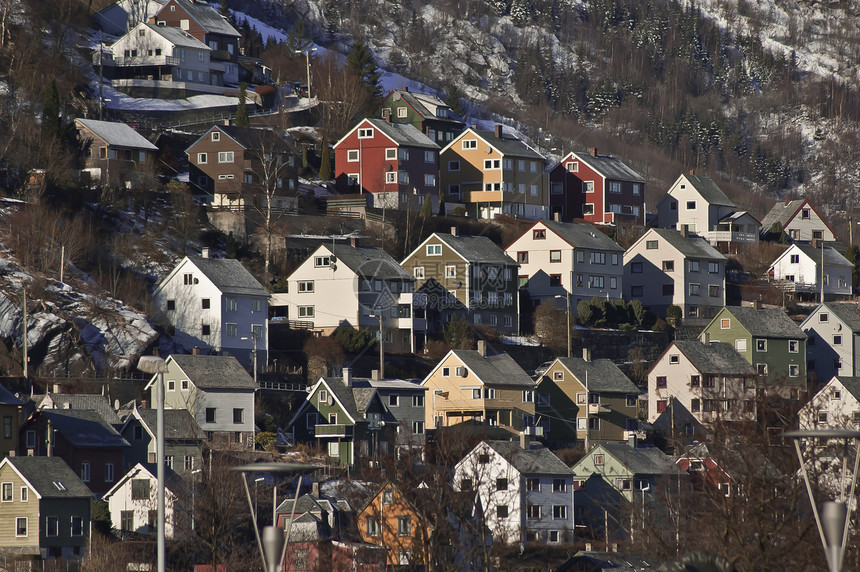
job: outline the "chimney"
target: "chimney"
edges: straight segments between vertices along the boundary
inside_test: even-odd
[[[484,340],[478,340],[477,345],[477,350],[480,355],[484,357],[486,357],[486,341]]]
[[[682,237],[687,238],[689,237],[689,228],[686,224],[682,224],[680,229],[680,233]]]
[[[560,219],[560,212],[557,211],[553,213],[553,220],[556,222],[561,222]]]
[[[819,243],[818,239],[813,239],[812,241],[812,245],[814,249],[818,249],[819,247]]]
[[[360,238],[355,236],[351,236],[350,239],[350,245],[355,248],[358,248],[360,245]]]
[[[585,551],[587,552],[591,552],[592,550],[592,543],[588,542],[586,542],[585,545]]]
[[[784,205],[787,206],[789,205],[791,198],[790,200],[790,196],[786,196],[784,200]]]
[[[628,437],[627,442],[629,446],[635,449],[637,446],[637,437],[635,433],[631,432],[630,433]]]
[[[11,457],[15,457],[15,450],[11,450],[7,452],[7,456]]]
[[[598,151],[597,147],[592,147],[591,149],[590,147],[590,152],[591,156],[596,157],[598,156]]]
[[[319,498],[320,493],[319,492],[319,482],[313,482],[312,484],[312,488],[311,495],[316,498]]]
[[[391,123],[391,113],[386,113],[384,116],[386,123]]]
[[[757,298],[757,299],[753,301],[753,308],[757,310],[761,310],[762,308],[762,302],[760,298]]]
[[[345,366],[342,371],[343,381],[346,386],[351,387],[352,385],[351,368]]]
[[[201,257],[207,260],[210,256],[210,249],[207,247],[203,247],[201,253]]]
[[[144,400],[141,400],[141,409],[147,409],[149,408],[149,404],[148,400]]]
[[[710,345],[710,334],[707,332],[702,332],[701,336],[701,340],[704,345]]]
[[[592,356],[591,349],[587,347],[583,347],[582,350],[582,356],[583,360],[587,362],[591,362],[592,358]]]
[[[695,169],[690,169],[689,171],[689,175],[694,176],[695,174]]]
[[[451,235],[455,237],[458,236],[458,231],[456,226],[451,226],[450,233]]]
[[[402,86],[402,91],[408,92],[409,90],[408,86]]]
[[[200,347],[198,346],[194,346],[192,350],[192,355],[200,355]]]
[[[61,394],[62,392],[61,390],[62,386],[58,383],[54,383],[52,389],[52,393],[57,394]]]
[[[496,124],[495,127],[495,134],[496,138],[501,139],[503,134],[503,126],[500,124]]]
[[[371,373],[371,379],[374,381],[379,381],[379,370],[377,369],[373,369]]]
[[[529,440],[527,436],[526,435],[525,431],[520,431],[520,445],[521,449],[528,450],[529,448]]]

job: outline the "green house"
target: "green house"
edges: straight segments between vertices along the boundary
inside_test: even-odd
[[[309,391],[307,397],[289,423],[295,442],[317,442],[325,447],[327,454],[344,466],[356,465],[362,458],[372,458],[378,454],[386,454],[397,440],[392,428],[394,421],[374,387],[353,387],[351,371],[345,367],[343,377],[323,377]]]
[[[445,102],[433,95],[411,92],[407,88],[391,90],[373,116],[399,123],[409,123],[442,147],[449,143],[465,129],[465,123],[461,121]]]
[[[703,341],[717,341],[731,344],[756,370],[758,387],[784,387],[805,388],[807,381],[807,369],[806,358],[807,336],[793,320],[780,308],[769,308],[758,306],[728,306],[721,309],[703,331]]]

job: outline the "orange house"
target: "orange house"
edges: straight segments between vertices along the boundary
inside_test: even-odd
[[[417,508],[405,498],[399,488],[391,482],[385,482],[381,488],[359,512],[357,516],[357,522],[361,538],[365,542],[386,548],[388,566],[426,566],[428,562],[428,543],[429,531],[426,519]]]

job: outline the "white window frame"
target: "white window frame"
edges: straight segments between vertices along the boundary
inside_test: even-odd
[[[359,162],[360,160],[360,154],[358,150],[347,150],[347,162]]]

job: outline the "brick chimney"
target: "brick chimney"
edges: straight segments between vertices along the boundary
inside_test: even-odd
[[[200,355],[200,347],[198,346],[194,346],[192,350],[192,355]]]
[[[814,239],[813,238],[812,243],[813,248],[818,249],[819,247],[819,243],[818,239]]]
[[[477,343],[477,350],[480,355],[486,357],[486,341],[484,340],[478,340]]]
[[[503,135],[503,126],[500,124],[496,124],[495,127],[495,134],[496,138],[501,139]]]
[[[597,147],[592,147],[590,150],[590,152],[591,156],[596,157],[598,156],[598,151]]]
[[[695,169],[690,169],[689,171],[689,175],[694,176],[695,174]]]
[[[358,248],[360,245],[360,238],[355,236],[351,236],[350,239],[350,245],[355,248]]]
[[[402,86],[402,91],[408,92],[409,91],[409,87],[407,86]]]
[[[753,301],[753,308],[757,310],[761,310],[762,308],[762,302],[760,298],[757,298],[757,299]]]

